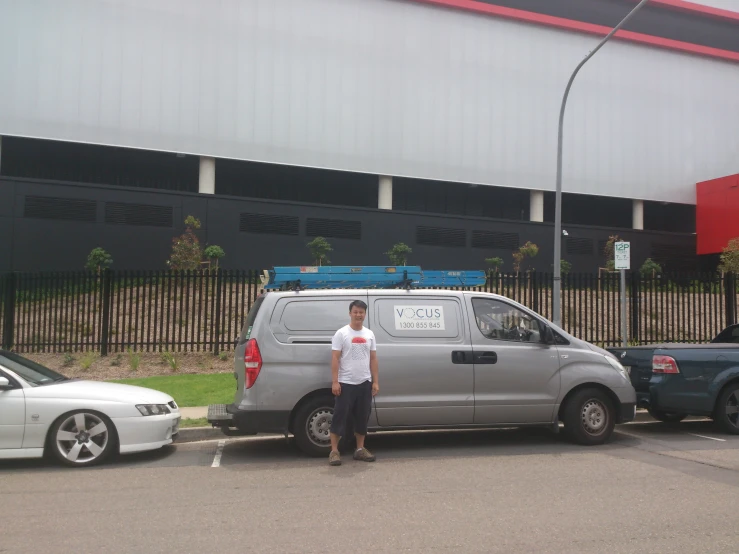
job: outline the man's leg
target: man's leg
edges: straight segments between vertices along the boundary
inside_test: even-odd
[[[344,436],[346,422],[351,405],[351,395],[346,385],[342,385],[342,390],[340,395],[335,398],[335,403],[330,430],[331,454],[338,453],[338,446],[341,436]]]
[[[375,458],[364,446],[372,403],[371,386],[371,382],[365,382],[358,392],[353,411],[355,423],[355,436],[357,444],[357,448],[355,452],[354,458],[363,461],[374,461]]]
[[[331,448],[332,451],[338,451],[338,444],[339,442],[341,437],[335,433],[331,432],[330,434]],[[336,417],[335,414],[334,417]]]

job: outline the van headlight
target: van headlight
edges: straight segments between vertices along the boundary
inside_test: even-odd
[[[171,413],[169,407],[165,404],[146,404],[144,405],[136,405],[136,407],[143,416],[148,416],[163,415]]]
[[[604,355],[605,358],[611,366],[621,374],[625,380],[630,382],[630,378],[628,373],[621,363],[612,356]]]

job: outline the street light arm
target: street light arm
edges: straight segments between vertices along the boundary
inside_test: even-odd
[[[555,197],[554,248],[554,265],[553,270],[554,274],[553,291],[553,321],[556,325],[561,326],[561,251],[562,233],[561,229],[562,185],[562,172],[563,128],[566,105],[570,90],[575,78],[585,63],[597,53],[613,35],[619,31],[649,0],[641,0],[638,5],[634,7],[618,25],[612,29],[588,55],[578,64],[569,79],[563,97],[559,116],[558,135],[557,166]]]

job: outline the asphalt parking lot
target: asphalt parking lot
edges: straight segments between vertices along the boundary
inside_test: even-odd
[[[68,470],[44,461],[0,462],[0,501],[3,522],[0,552],[201,552],[205,550],[246,549],[257,552],[324,552],[365,549],[381,552],[735,552],[739,531],[736,502],[739,485],[739,436],[722,435],[706,420],[670,425],[649,422],[619,426],[610,444],[592,448],[575,446],[545,429],[515,429],[454,432],[384,433],[369,436],[368,444],[379,458],[373,465],[345,458],[343,466],[331,469],[324,460],[307,458],[282,437],[254,437],[181,444],[152,453],[121,457],[99,468]]]

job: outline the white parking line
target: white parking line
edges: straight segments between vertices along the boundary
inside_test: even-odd
[[[726,442],[726,439],[717,438],[691,433],[686,433],[693,436],[711,440],[723,442]]]
[[[219,440],[215,456],[213,461],[211,467],[216,468],[220,466],[222,454],[227,440]]]

